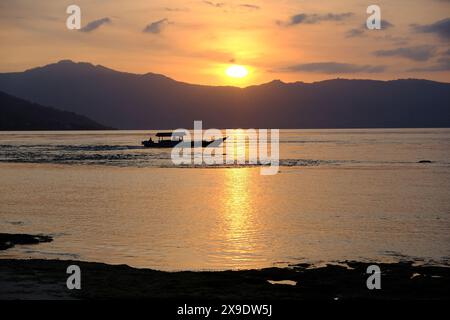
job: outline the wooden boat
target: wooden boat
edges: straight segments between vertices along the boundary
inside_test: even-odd
[[[194,148],[200,146],[204,148],[211,146],[217,147],[227,139],[227,137],[208,141],[203,140],[201,141],[184,141],[184,133],[160,132],[156,133],[157,141],[155,141],[151,138],[147,140],[142,141],[142,145],[146,148],[172,148],[182,143],[185,143],[179,146],[185,147],[183,148],[190,147]]]

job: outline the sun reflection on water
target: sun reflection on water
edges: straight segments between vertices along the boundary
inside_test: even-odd
[[[224,240],[227,245],[227,253],[232,261],[248,261],[255,252],[257,224],[255,222],[255,200],[251,192],[252,188],[251,170],[240,168],[224,170],[224,187],[222,212],[222,216],[224,228]]]

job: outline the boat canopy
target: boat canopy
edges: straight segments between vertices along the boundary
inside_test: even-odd
[[[173,132],[175,133],[169,132],[158,132],[156,135],[156,137],[184,137],[186,134],[183,132]]]

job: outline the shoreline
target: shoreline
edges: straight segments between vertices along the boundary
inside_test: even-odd
[[[188,271],[170,272],[133,268],[126,265],[111,265],[100,263],[69,260],[32,260],[0,259],[0,300],[35,299],[39,300],[56,299],[143,299],[195,301],[251,301],[347,300],[450,300],[450,266],[413,265],[415,262],[377,263],[381,270],[381,290],[369,290],[365,283],[370,275],[366,273],[369,263],[349,261],[312,268],[311,264],[301,264],[283,268],[273,268],[233,271]],[[66,273],[69,265],[78,265],[81,270],[81,290],[68,290],[66,286],[67,279],[70,275]]]

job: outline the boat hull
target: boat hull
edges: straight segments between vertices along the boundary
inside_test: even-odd
[[[179,145],[184,148],[190,147],[193,148],[200,146],[203,148],[205,148],[209,146],[217,147],[218,146],[226,140],[226,138],[220,138],[222,139],[218,139],[210,141],[201,141],[200,143],[192,141],[191,142],[181,141],[164,140],[162,141],[156,142],[148,140],[142,141],[142,145],[146,148],[173,148]]]

